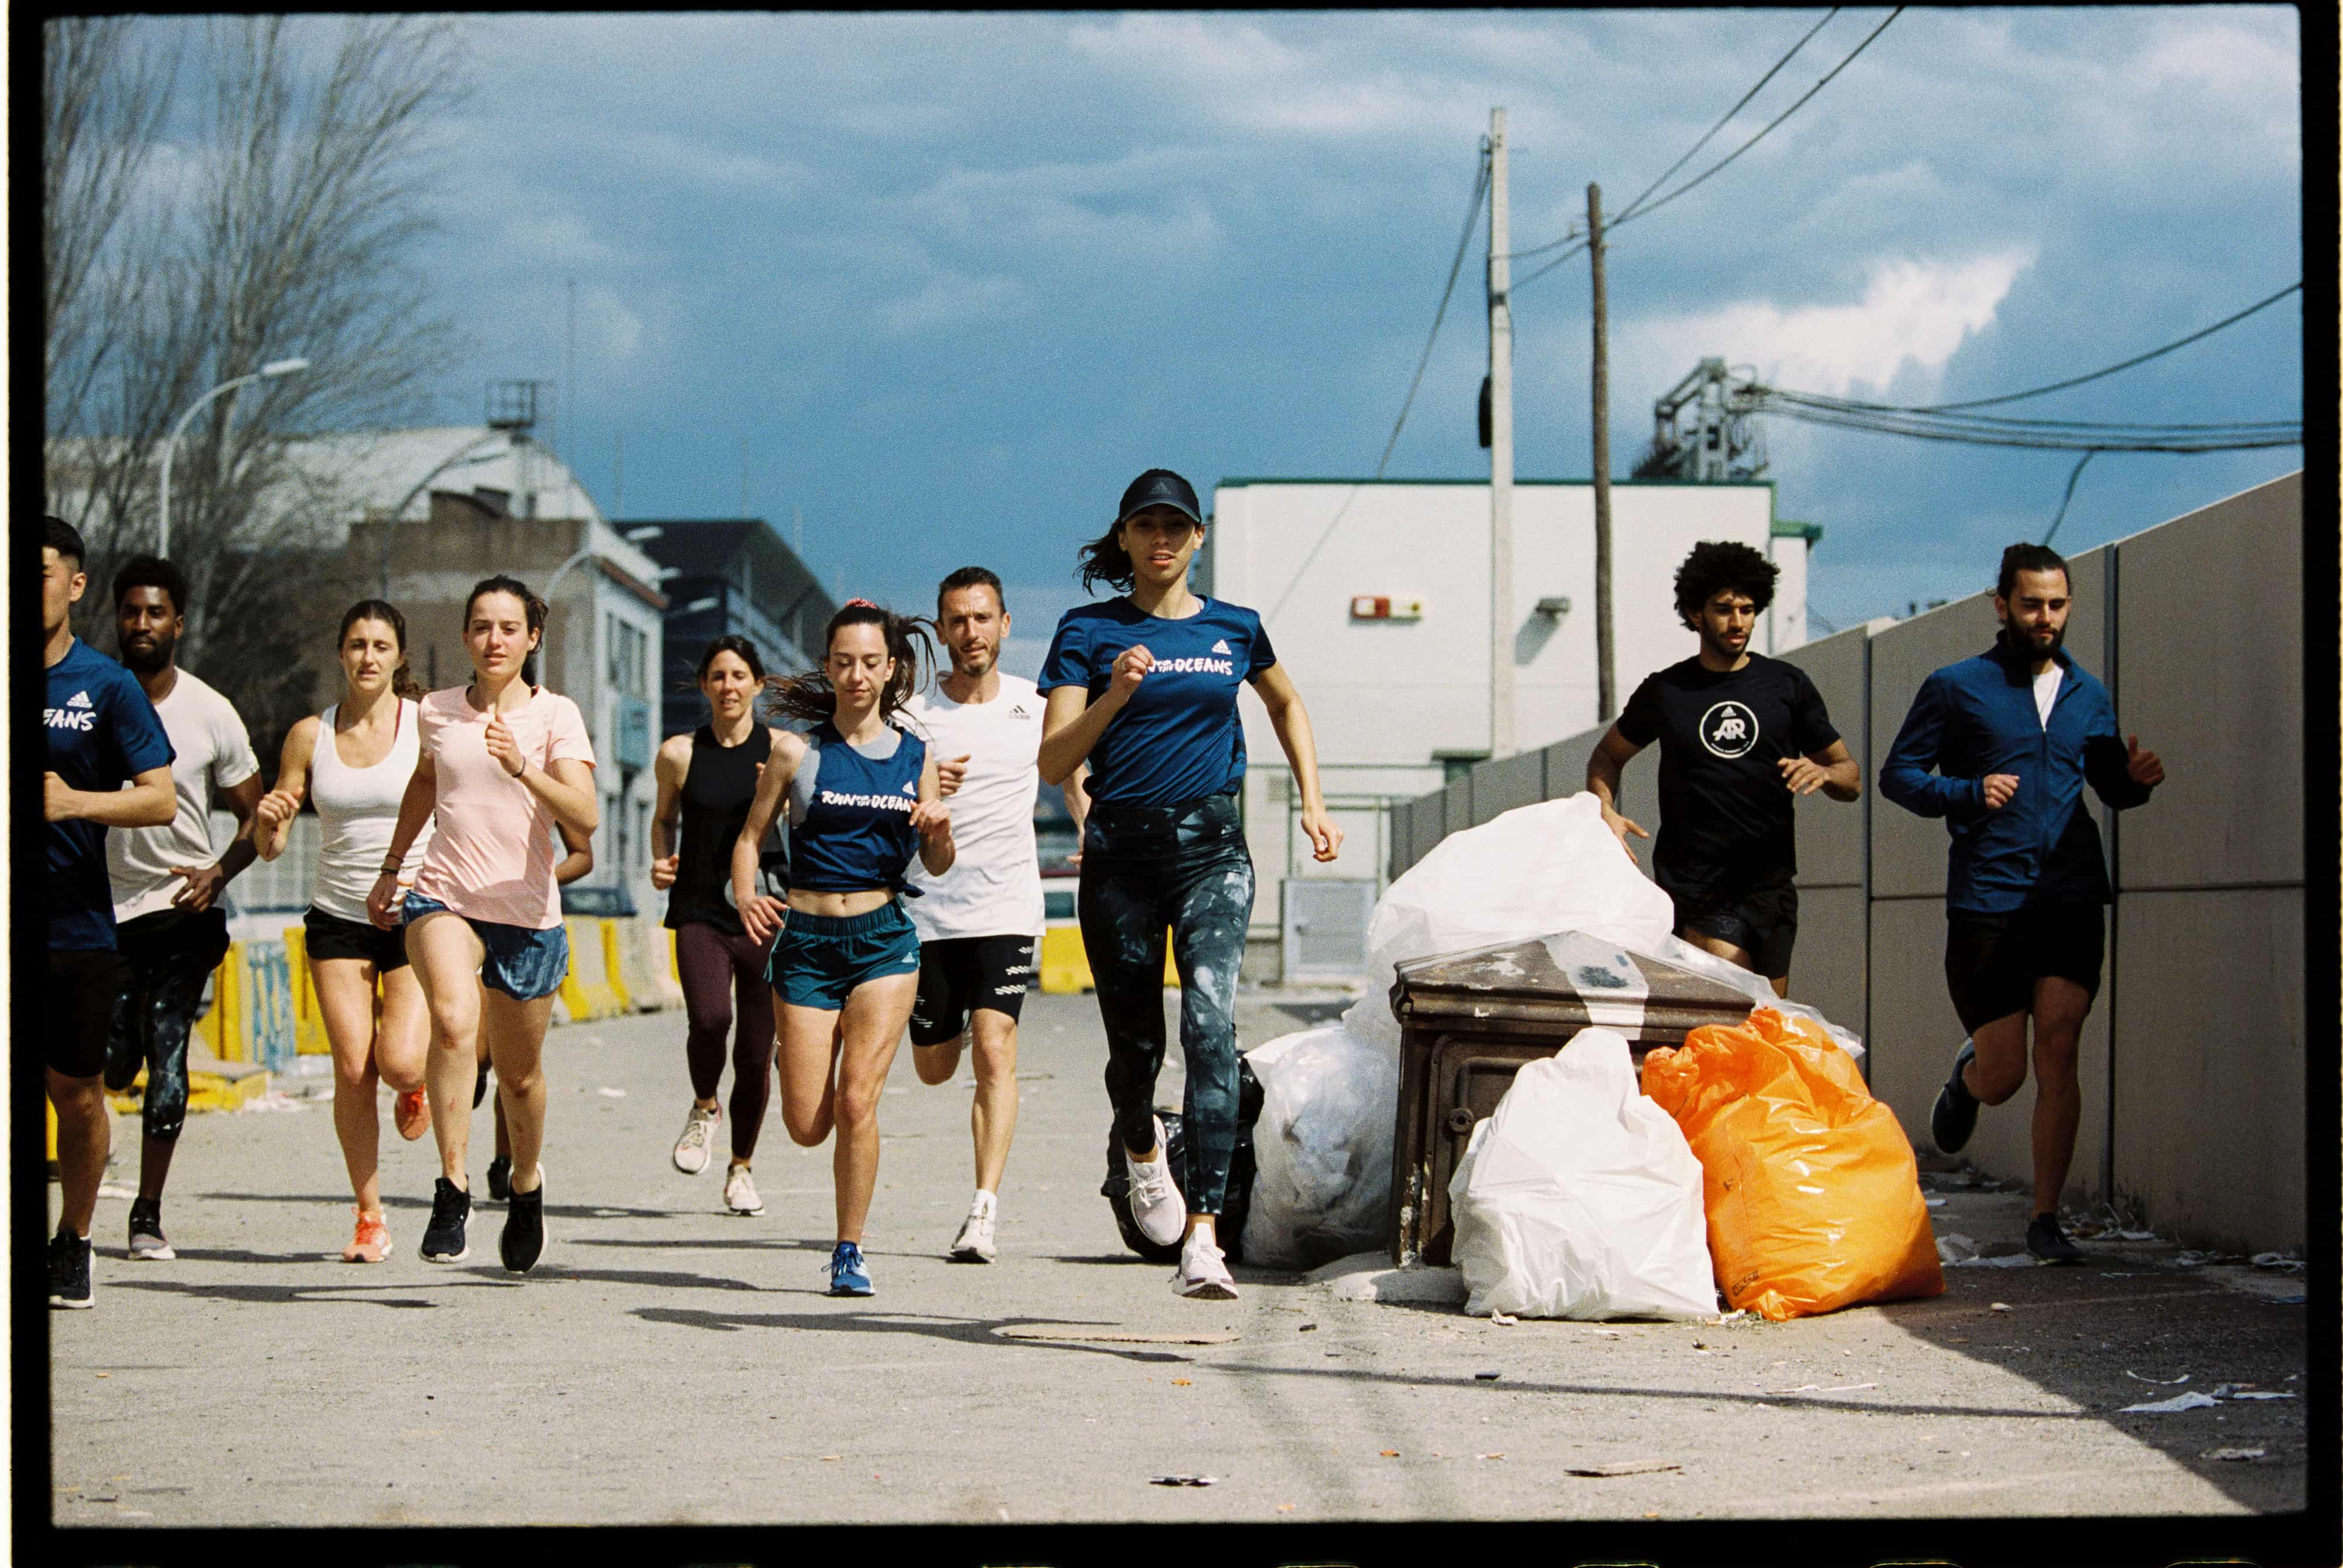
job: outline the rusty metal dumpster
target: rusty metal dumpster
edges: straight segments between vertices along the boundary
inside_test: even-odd
[[[1748,997],[1716,980],[1575,931],[1401,963],[1390,998],[1403,1033],[1389,1221],[1393,1261],[1447,1264],[1453,1238],[1447,1189],[1477,1121],[1491,1114],[1522,1064],[1554,1053],[1585,1026],[1604,1025],[1626,1037],[1636,1062],[1652,1047],[1681,1044],[1689,1030],[1708,1023],[1742,1023],[1752,1010]]]

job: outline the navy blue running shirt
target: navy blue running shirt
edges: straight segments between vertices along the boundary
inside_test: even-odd
[[[1277,662],[1257,612],[1222,600],[1205,598],[1198,614],[1182,620],[1146,615],[1125,597],[1075,608],[1061,618],[1036,684],[1043,693],[1062,686],[1084,686],[1093,704],[1108,692],[1116,658],[1133,645],[1146,645],[1156,663],[1122,710],[1111,721],[1089,756],[1088,792],[1094,802],[1112,806],[1169,805],[1233,791],[1242,778],[1246,758],[1236,699],[1240,686]]]
[[[875,758],[844,740],[832,722],[825,720],[808,736],[809,750],[791,782],[791,886],[815,890],[854,891],[892,887],[917,897],[917,890],[905,888],[905,871],[919,845],[910,819],[916,806],[928,748],[921,739],[891,726],[880,738],[894,737],[892,751]]]
[[[45,708],[45,767],[73,789],[96,792],[117,791],[141,773],[169,765],[176,757],[161,720],[136,678],[117,663],[75,638],[62,659],[47,669]],[[104,824],[78,819],[45,823],[46,882],[49,950],[113,950],[116,946]]]

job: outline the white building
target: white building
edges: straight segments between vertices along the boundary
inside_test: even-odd
[[[578,702],[590,729],[601,799],[593,871],[565,890],[565,903],[578,913],[657,912],[665,900],[649,887],[648,824],[655,790],[650,769],[659,737],[656,682],[663,662],[663,568],[605,517],[579,478],[546,447],[513,431],[480,425],[326,435],[287,444],[298,478],[283,488],[282,504],[311,511],[318,547],[339,555],[339,570],[317,580],[318,705],[332,701],[340,686],[330,647],[333,617],[358,597],[387,597],[407,618],[410,667],[426,688],[459,684],[469,670],[459,631],[463,600],[474,582],[501,570],[518,576],[550,604],[538,679]],[[297,908],[306,903],[314,869],[314,819],[304,814],[285,858],[243,875],[231,895],[246,910]],[[580,558],[555,583],[554,572],[576,555]]]
[[[1341,859],[1321,867],[1293,824],[1298,807],[1275,736],[1257,705],[1243,705],[1249,766],[1243,807],[1260,880],[1250,950],[1254,974],[1278,972],[1268,948],[1285,940],[1285,879],[1362,880],[1367,903],[1386,861],[1384,802],[1421,794],[1491,753],[1490,487],[1483,481],[1228,478],[1216,486],[1200,583],[1208,593],[1259,610],[1277,655],[1308,703],[1326,795],[1347,838]],[[1807,556],[1820,528],[1775,518],[1772,482],[1613,482],[1614,695],[1621,705],[1645,675],[1692,655],[1697,641],[1674,611],[1673,575],[1694,543],[1736,539],[1767,555],[1782,569],[1775,598],[1752,646],[1767,654],[1805,642]],[[1513,490],[1512,648],[1514,684],[1513,750],[1528,750],[1591,727],[1598,719],[1593,496],[1590,480],[1517,480]]]

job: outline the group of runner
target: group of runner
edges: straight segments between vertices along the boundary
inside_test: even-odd
[[[726,1210],[761,1213],[750,1171],[774,1077],[792,1141],[834,1144],[833,1295],[873,1293],[862,1242],[879,1166],[878,1099],[908,1023],[919,1078],[940,1085],[972,1058],[975,1195],[948,1255],[990,1262],[1016,1110],[1016,1024],[1035,970],[1043,906],[1031,812],[1043,778],[1062,788],[1081,832],[1080,912],[1108,1041],[1107,1090],[1126,1154],[1133,1219],[1152,1241],[1182,1243],[1174,1290],[1202,1299],[1236,1293],[1215,1235],[1238,1124],[1234,990],[1253,884],[1234,796],[1245,764],[1237,689],[1252,685],[1293,769],[1316,858],[1333,859],[1342,835],[1325,812],[1307,714],[1252,611],[1192,593],[1187,573],[1206,526],[1193,488],[1160,468],[1128,487],[1111,528],[1081,548],[1081,580],[1122,591],[1062,618],[1036,684],[998,669],[1011,619],[999,577],[972,566],[944,579],[932,622],[853,598],[830,618],[817,669],[770,677],[746,638],[719,638],[697,668],[709,720],[657,757],[651,880],[669,896],[693,1101],[671,1160],[686,1174],[706,1170],[726,1112],[717,1095],[727,1054],[733,1066]],[[204,983],[228,946],[221,889],[256,857],[280,856],[305,798],[322,829],[304,947],[335,1060],[334,1119],[355,1201],[347,1262],[380,1262],[394,1250],[377,1177],[380,1083],[402,1138],[434,1134],[441,1161],[419,1255],[450,1264],[469,1256],[469,1123],[494,1069],[503,1266],[525,1274],[545,1251],[546,1028],[568,959],[558,886],[589,869],[598,813],[592,747],[577,704],[533,678],[548,610],[522,581],[499,573],[475,586],[463,610],[471,681],[427,695],[410,680],[402,614],[377,598],[351,606],[337,632],[343,697],[287,735],[275,787],[264,793],[245,727],[225,698],[175,665],[188,591],[169,563],[138,557],[114,581],[123,668],[72,637],[71,609],[87,589],[79,534],[49,518],[43,542],[52,1021],[45,1041],[64,1202],[47,1257],[52,1306],[93,1305],[91,1219],[109,1151],[104,1094],[147,1070],[140,1194],[130,1213],[129,1257],[168,1260],[160,1197],[186,1103],[186,1047]],[[1188,1161],[1175,1182],[1151,1103],[1166,1043],[1161,1005],[1167,928],[1181,986]],[[227,850],[214,858],[207,818],[216,790],[238,823]]]
[[[944,1085],[971,1058],[974,1195],[947,1255],[990,1262],[1016,1112],[1017,1026],[1044,921],[1032,811],[1043,781],[1061,788],[1081,833],[1078,911],[1106,1040],[1105,1082],[1138,1231],[1181,1251],[1172,1287],[1192,1299],[1236,1295],[1216,1232],[1239,1124],[1234,993],[1255,885],[1235,799],[1246,761],[1237,691],[1252,686],[1292,769],[1315,859],[1335,859],[1343,836],[1324,808],[1310,719],[1255,611],[1193,592],[1188,571],[1207,528],[1192,487],[1154,468],[1125,490],[1112,527],[1080,551],[1082,585],[1120,591],[1062,616],[1034,683],[998,668],[1011,618],[999,576],[970,566],[942,580],[932,622],[853,598],[830,619],[819,668],[771,677],[747,638],[719,637],[697,666],[709,721],[659,751],[650,870],[674,934],[692,1102],[670,1158],[688,1175],[707,1170],[729,1110],[717,1092],[729,1055],[728,1211],[762,1213],[750,1170],[775,1078],[790,1140],[833,1146],[832,1295],[873,1293],[864,1241],[879,1166],[878,1101],[907,1024],[920,1081]],[[544,1251],[545,1032],[568,958],[558,887],[591,868],[595,758],[578,705],[533,679],[547,606],[508,575],[478,583],[463,613],[472,681],[426,695],[407,677],[404,618],[381,599],[352,605],[337,635],[344,696],[287,734],[275,788],[264,794],[245,727],[223,696],[176,665],[188,589],[167,561],[133,558],[113,583],[122,665],[73,638],[69,614],[86,588],[79,535],[50,518],[43,544],[51,1025],[45,1042],[64,1203],[48,1257],[52,1306],[92,1304],[90,1223],[109,1148],[103,1094],[146,1070],[140,1185],[129,1216],[129,1258],[170,1259],[160,1200],[186,1104],[186,1046],[204,982],[228,945],[220,890],[256,857],[277,857],[306,795],[323,829],[304,946],[335,1060],[334,1120],[355,1198],[348,1262],[379,1262],[393,1251],[377,1177],[379,1082],[402,1138],[434,1133],[442,1164],[418,1252],[437,1263],[468,1257],[469,1121],[494,1070],[501,1262],[525,1274]],[[1953,827],[1946,973],[1966,1040],[1931,1120],[1941,1151],[1964,1147],[1981,1105],[2006,1101],[2036,1072],[2034,1255],[2049,1262],[2080,1258],[2056,1217],[2080,1112],[2075,1041],[2097,988],[2107,880],[2082,784],[2117,808],[2142,804],[2163,773],[2157,757],[2118,739],[2107,693],[2061,647],[2072,595],[2064,561],[2042,546],[2013,546],[2000,566],[1996,647],[1930,676],[1881,769],[1885,793]],[[1700,544],[1676,574],[1676,608],[1698,651],[1643,681],[1589,759],[1585,782],[1620,840],[1650,835],[1617,809],[1625,763],[1657,742],[1662,823],[1653,865],[1684,939],[1765,977],[1785,996],[1796,930],[1795,799],[1857,799],[1862,774],[1804,671],[1748,648],[1777,569],[1746,545]],[[1181,986],[1185,1168],[1172,1171],[1153,1097],[1167,1043],[1162,1005],[1167,940]],[[216,791],[237,821],[226,850],[213,857],[207,815]]]
[[[2159,758],[2119,735],[2108,694],[2062,646],[2074,598],[2066,562],[2046,546],[2018,543],[2003,552],[1993,600],[2002,629],[1992,648],[1934,672],[1923,684],[1879,770],[1882,793],[1918,816],[1946,818],[1951,833],[1945,969],[1954,1010],[1967,1031],[1930,1115],[1931,1141],[1945,1154],[1966,1148],[1982,1106],[2005,1103],[2026,1082],[2029,1054],[2037,1085],[2032,1124],[2034,1204],[2026,1245],[2039,1262],[2077,1263],[2085,1256],[2065,1233],[2058,1212],[2079,1123],[2078,1034],[2099,987],[2110,887],[2097,827],[2081,802],[2086,782],[2113,809],[2143,805],[2164,775]],[[1715,541],[1695,545],[1675,576],[1675,610],[1699,640],[1696,654],[1644,679],[1588,758],[1584,782],[1619,840],[1651,835],[1616,809],[1624,766],[1643,749],[1658,742],[1661,829],[1653,851],[1653,879],[1672,899],[1677,936],[1765,978],[1785,997],[1797,923],[1794,800],[1819,790],[1838,802],[1859,799],[1862,774],[1804,670],[1749,650],[1756,621],[1770,607],[1778,568],[1745,544]]]

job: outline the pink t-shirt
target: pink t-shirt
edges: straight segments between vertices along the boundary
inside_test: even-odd
[[[484,738],[490,715],[471,706],[465,687],[433,691],[420,701],[418,731],[422,753],[437,769],[436,830],[412,890],[468,919],[538,930],[560,925],[554,815],[544,800],[490,756]],[[594,765],[590,741],[580,710],[570,699],[538,687],[528,701],[503,716],[526,762],[543,770],[554,760],[573,759]]]

